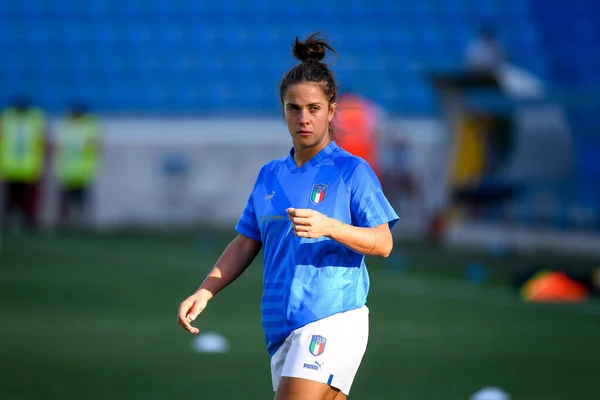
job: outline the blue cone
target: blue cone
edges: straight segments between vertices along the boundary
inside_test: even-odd
[[[480,263],[475,262],[469,265],[466,270],[466,278],[469,283],[476,284],[483,284],[487,279],[487,275],[488,275],[486,266]]]
[[[407,257],[400,253],[393,252],[390,256],[386,258],[387,270],[391,273],[398,273],[402,272],[406,269],[408,262]]]

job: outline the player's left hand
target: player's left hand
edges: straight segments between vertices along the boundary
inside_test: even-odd
[[[292,223],[295,234],[300,237],[313,238],[319,238],[327,235],[333,224],[332,219],[317,211],[310,209],[301,209],[287,208],[288,218]]]

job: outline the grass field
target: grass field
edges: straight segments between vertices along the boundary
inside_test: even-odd
[[[0,399],[215,399],[272,399],[269,365],[260,327],[261,260],[257,260],[240,279],[214,299],[198,321],[198,328],[222,333],[231,341],[231,351],[223,355],[192,353],[190,336],[176,324],[177,304],[197,287],[231,235],[114,234],[29,236],[7,239],[0,255]],[[600,376],[600,305],[593,302],[580,305],[535,305],[520,303],[510,286],[510,269],[533,262],[554,267],[566,261],[555,257],[493,259],[486,256],[431,248],[425,245],[404,243],[395,247],[408,258],[406,269],[392,273],[384,261],[370,259],[372,287],[368,303],[371,310],[371,335],[368,349],[349,399],[377,400],[382,399],[464,399],[483,386],[500,386],[517,400],[597,399]],[[473,260],[484,262],[491,268],[488,282],[483,285],[471,285],[461,277],[463,268]]]

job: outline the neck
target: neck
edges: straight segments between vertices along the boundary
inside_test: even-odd
[[[327,139],[322,141],[322,142],[310,147],[302,147],[294,144],[294,160],[298,168],[302,167],[305,164],[332,141],[328,137]]]

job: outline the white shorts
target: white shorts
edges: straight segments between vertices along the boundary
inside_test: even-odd
[[[369,329],[369,311],[366,305],[362,307],[333,315],[306,325],[293,331],[286,339],[278,350],[271,358],[271,367],[273,390],[276,392],[281,376],[301,378],[324,383],[341,390],[343,394],[348,395],[359,366],[361,362],[367,346]]]

